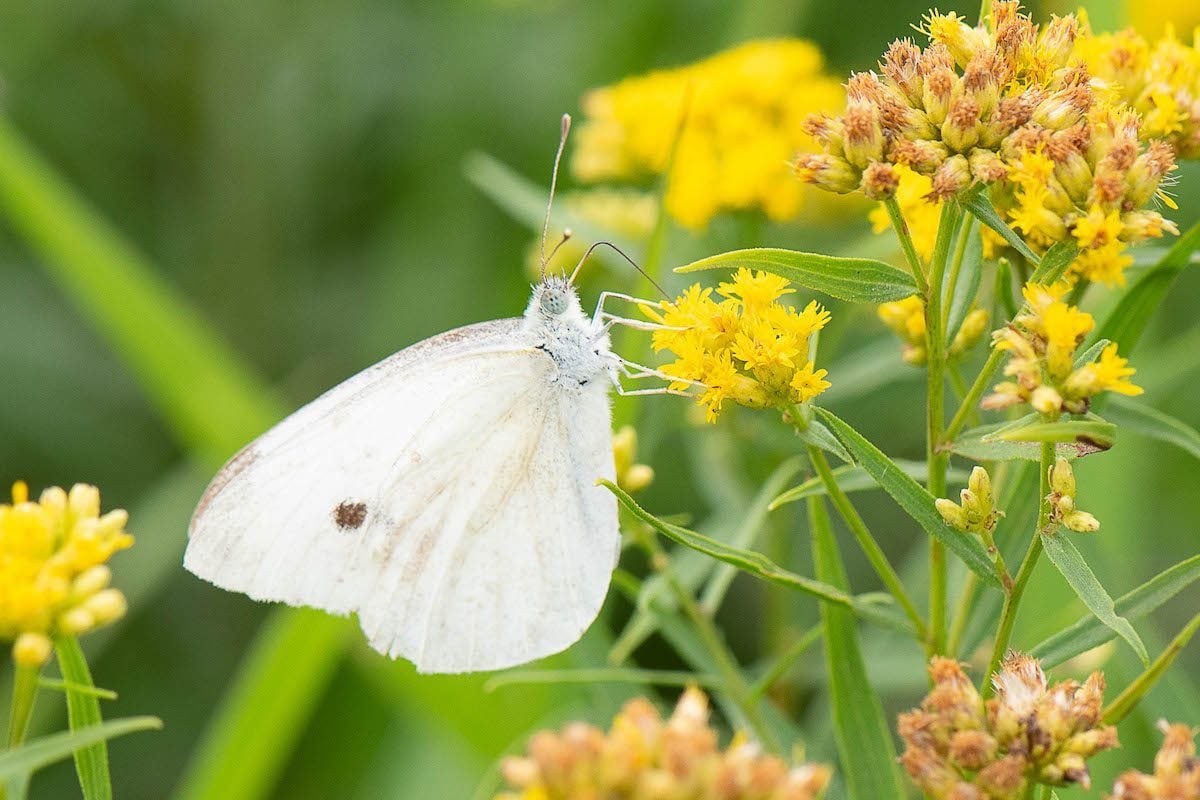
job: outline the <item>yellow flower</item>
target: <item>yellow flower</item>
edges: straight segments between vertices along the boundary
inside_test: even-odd
[[[676,146],[665,199],[667,213],[689,228],[702,228],[719,212],[756,209],[774,220],[795,219],[802,211],[813,212],[812,191],[794,182],[788,164],[795,152],[811,143],[801,124],[807,114],[834,109],[844,98],[839,82],[824,74],[821,53],[811,42],[795,39],[751,41],[691,65],[630,78],[588,93],[583,100],[584,121],[579,130],[571,163],[575,176],[584,181],[640,182],[664,174]],[[818,213],[831,210],[816,204]]]
[[[68,492],[55,486],[45,490],[37,502],[29,501],[27,485],[20,481],[12,486],[12,504],[0,504],[0,639],[15,640],[14,657],[22,664],[39,665],[50,655],[50,638],[57,633],[75,635],[118,619],[125,611],[125,598],[118,590],[107,588],[112,576],[105,563],[115,552],[132,546],[133,539],[124,530],[128,514],[119,509],[100,516],[100,492],[93,486],[78,483]]]
[[[827,324],[830,314],[814,301],[799,311],[778,301],[794,292],[788,281],[770,273],[739,269],[729,282],[721,283],[717,292],[726,299],[716,303],[712,290],[693,284],[673,301],[661,301],[657,307],[643,306],[641,311],[654,321],[676,329],[654,331],[653,343],[656,350],[673,352],[676,360],[661,368],[666,374],[704,385],[696,400],[706,408],[708,421],[715,421],[727,400],[752,408],[787,408],[794,403],[810,401],[828,387],[825,370],[817,370],[809,357],[810,338]],[[688,386],[682,380],[671,385],[681,391]]]
[[[526,755],[506,758],[500,768],[506,783],[518,791],[498,795],[495,800],[643,800],[647,798],[753,798],[787,800],[815,800],[822,795],[832,775],[827,766],[807,764],[791,766],[778,757],[762,753],[760,746],[737,733],[725,749],[720,748],[717,731],[708,725],[708,700],[700,690],[691,687],[682,694],[671,716],[664,720],[652,703],[641,697],[628,702],[613,721],[608,733],[585,723],[571,723],[560,732],[540,731],[530,739]]]

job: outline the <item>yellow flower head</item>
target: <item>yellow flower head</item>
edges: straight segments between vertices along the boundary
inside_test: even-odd
[[[115,510],[101,516],[99,491],[93,486],[78,483],[67,492],[57,487],[46,488],[37,502],[29,501],[27,486],[20,481],[13,486],[11,504],[0,504],[0,639],[15,640],[14,655],[20,663],[38,665],[50,655],[49,638],[57,633],[74,635],[118,619],[125,611],[125,598],[118,590],[107,587],[112,576],[105,563],[115,552],[132,546],[133,538],[123,530],[128,517],[124,510]]]
[[[735,735],[727,748],[720,749],[717,732],[708,725],[708,699],[695,687],[685,690],[669,719],[664,720],[652,703],[641,697],[628,702],[613,721],[608,733],[585,723],[571,723],[560,732],[542,731],[530,738],[526,755],[504,759],[501,769],[505,782],[516,791],[499,794],[495,800],[579,800],[583,798],[604,798],[608,800],[639,800],[643,798],[775,798],[791,800],[815,800],[822,795],[832,775],[828,767],[808,764],[792,766],[775,756],[765,754],[742,734]]]
[[[793,180],[788,163],[796,152],[812,143],[800,124],[809,113],[834,110],[844,99],[840,82],[823,74],[823,58],[811,42],[795,39],[750,41],[691,65],[630,78],[588,93],[583,100],[584,121],[579,130],[571,163],[574,175],[582,181],[645,182],[671,169],[665,200],[667,212],[681,224],[702,229],[719,212],[755,209],[776,220],[795,219],[802,210],[811,211],[813,193]]]
[[[656,307],[643,306],[642,310],[650,319],[677,330],[656,330],[653,335],[654,349],[674,353],[675,361],[661,368],[668,374],[683,379],[672,387],[683,390],[691,380],[703,385],[697,401],[706,408],[708,421],[715,421],[727,400],[753,408],[787,408],[793,404],[808,402],[829,387],[824,369],[818,370],[809,357],[810,338],[827,324],[830,314],[814,301],[799,311],[778,301],[794,292],[788,281],[770,273],[739,269],[729,282],[721,283],[717,292],[724,300],[714,300],[712,290],[694,284],[673,301],[663,301]]]

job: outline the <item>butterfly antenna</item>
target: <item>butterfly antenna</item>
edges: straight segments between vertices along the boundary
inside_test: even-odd
[[[546,258],[547,265],[548,264],[553,261],[554,257],[559,251],[572,237],[574,235],[572,229],[566,228],[557,244],[553,247],[550,253]]]
[[[616,245],[607,241],[599,241],[590,246],[585,252],[570,277],[568,283],[573,285],[576,277],[584,263],[593,251],[599,247],[605,246],[611,249],[623,258],[648,280],[652,286],[660,292],[666,300],[671,298],[666,291],[639,265],[627,254]]]
[[[554,162],[549,197],[545,214],[540,244],[541,277],[544,281],[549,259],[546,255],[545,248],[560,162],[565,146],[571,122],[571,115],[563,113],[561,124],[561,131],[560,140]],[[563,240],[554,248],[555,252],[569,237],[565,234]]]

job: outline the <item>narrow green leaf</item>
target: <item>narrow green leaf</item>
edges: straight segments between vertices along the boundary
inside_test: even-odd
[[[1173,445],[1195,457],[1200,459],[1200,432],[1176,418],[1138,402],[1127,400],[1122,397],[1112,397],[1105,411],[1106,415],[1119,425],[1149,437],[1157,441]]]
[[[499,160],[485,153],[472,152],[463,159],[463,172],[474,185],[514,219],[540,234],[546,210],[548,189],[527,179]],[[624,238],[573,212],[567,203],[559,202],[551,210],[551,226],[560,229],[570,228],[578,239],[587,242],[610,241],[635,258],[642,252],[642,245]]]
[[[743,267],[770,272],[805,287],[848,302],[879,303],[903,299],[916,293],[917,289],[910,275],[884,262],[872,259],[838,257],[774,248],[753,248],[728,252],[708,257],[675,269],[681,273],[720,269],[732,269]]]
[[[964,254],[954,287],[954,295],[949,299],[946,340],[948,344],[952,343],[960,328],[976,299],[982,280],[982,269],[983,261],[981,231],[980,225],[970,225]]]
[[[1017,460],[1039,461],[1040,456],[1040,445],[1035,442],[1014,441],[1001,438],[1001,434],[1021,427],[1042,424],[1038,414],[1031,414],[1011,422],[992,423],[969,429],[960,434],[950,446],[951,452],[979,462]],[[1057,455],[1070,459],[1096,452],[1095,448],[1079,442],[1070,442],[1055,445]]]
[[[1181,271],[1187,266],[1193,253],[1200,248],[1200,223],[1197,223],[1179,238],[1157,266],[1148,271],[1126,292],[1094,335],[1097,340],[1105,338],[1119,343],[1122,354],[1127,356],[1133,351],[1152,315],[1159,306]]]
[[[37,684],[39,688],[60,691],[65,694],[70,691],[83,694],[110,701],[118,699],[118,694],[114,691],[93,686],[88,686],[73,682],[47,678],[39,676]]]
[[[183,782],[174,795],[182,800],[229,800],[267,797],[296,740],[343,655],[346,638],[352,632],[345,620],[310,609],[288,609],[270,616],[254,643],[215,718],[210,723],[212,729],[194,752]]]
[[[827,427],[818,421],[813,420],[809,422],[806,428],[802,430],[797,429],[797,435],[804,442],[834,455],[848,464],[853,463],[853,458],[839,440],[831,433]]]
[[[857,465],[848,464],[834,468],[832,472],[842,490],[848,493],[881,488],[869,472]],[[828,492],[819,477],[814,477],[780,494],[772,500],[768,508],[773,511],[781,506],[812,496],[824,496]],[[895,463],[908,475],[917,480],[923,480],[928,474],[927,462],[904,459],[894,459]],[[950,468],[947,473],[947,480],[951,483],[965,483],[969,474],[964,470],[957,468]]]
[[[841,771],[851,800],[877,800],[881,798],[900,798],[905,796],[904,784],[899,773],[894,745],[880,699],[868,677],[861,651],[857,628],[853,615],[843,607],[824,602],[819,605],[824,629],[826,671]],[[808,500],[813,556],[816,573],[825,581],[843,591],[848,590],[848,581],[832,531],[824,499],[813,497]]]
[[[80,749],[114,738],[135,732],[162,729],[162,721],[154,717],[134,717],[111,721],[83,729],[58,733],[30,740],[18,748],[0,753],[0,782],[29,775],[45,766],[68,757]]]
[[[977,537],[966,535],[947,526],[935,507],[932,495],[889,458],[848,424],[827,410],[817,406],[815,412],[844,444],[859,464],[870,473],[884,490],[928,533],[954,553],[988,585],[999,587],[994,567]]]
[[[1124,689],[1121,694],[1103,711],[1103,721],[1108,724],[1117,724],[1127,716],[1163,675],[1200,627],[1200,614],[1196,614],[1172,641],[1159,657],[1136,679]]]
[[[982,189],[967,194],[963,202],[964,208],[983,223],[987,225],[999,234],[1031,264],[1037,264],[1039,259],[1017,233],[1005,223],[988,198],[986,190]]]
[[[1100,339],[1076,357],[1073,366],[1077,369],[1095,361],[1100,355],[1104,348],[1112,343],[1106,339]]]
[[[1079,250],[1074,242],[1062,241],[1050,247],[1040,260],[1030,280],[1031,282],[1041,284],[1052,284],[1060,280],[1070,265],[1078,255]]]
[[[844,607],[865,619],[885,627],[911,634],[911,628],[902,617],[875,603],[861,600],[825,583],[798,575],[782,568],[760,553],[731,547],[701,534],[661,520],[644,509],[626,493],[610,481],[601,479],[597,483],[609,489],[623,506],[637,517],[663,535],[677,543],[734,566],[760,579],[806,593],[831,603]]]
[[[1069,419],[1052,422],[1040,422],[1002,429],[990,435],[994,439],[1011,442],[1070,444],[1082,455],[1110,449],[1115,441],[1116,426],[1109,422],[1097,419]]]
[[[992,320],[1012,319],[1018,314],[1019,304],[1013,290],[1012,269],[1011,264],[1008,259],[1002,258],[998,260],[993,288],[995,299],[999,306],[994,312]]]
[[[1131,620],[1139,619],[1146,616],[1167,602],[1200,578],[1200,555],[1196,555],[1171,567],[1135,589],[1115,600],[1114,604],[1115,612]],[[1072,625],[1041,642],[1029,652],[1050,668],[1111,640],[1116,634],[1092,614],[1088,614]]]
[[[107,747],[103,740],[75,751],[74,759],[84,800],[111,800],[112,792]],[[77,639],[73,637],[58,637],[54,644],[60,669],[65,680],[70,684],[92,687],[93,681],[85,658]],[[91,693],[78,691],[68,686],[66,694],[70,730],[74,731],[99,725],[102,721],[98,697]]]
[[[1041,535],[1046,555],[1057,568],[1084,604],[1100,621],[1128,643],[1145,665],[1149,660],[1147,650],[1139,635],[1127,619],[1117,613],[1114,603],[1068,535],[1062,532]]]

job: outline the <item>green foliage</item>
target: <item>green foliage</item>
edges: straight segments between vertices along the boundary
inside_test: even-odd
[[[55,643],[55,650],[60,668],[65,679],[68,715],[70,730],[76,731],[100,725],[102,721],[98,695],[86,689],[93,688],[92,677],[78,640],[73,637],[59,637]],[[94,744],[74,751],[74,761],[85,800],[109,800],[113,796],[109,771],[108,752],[106,742],[102,740]],[[85,687],[80,690],[74,686]]]

